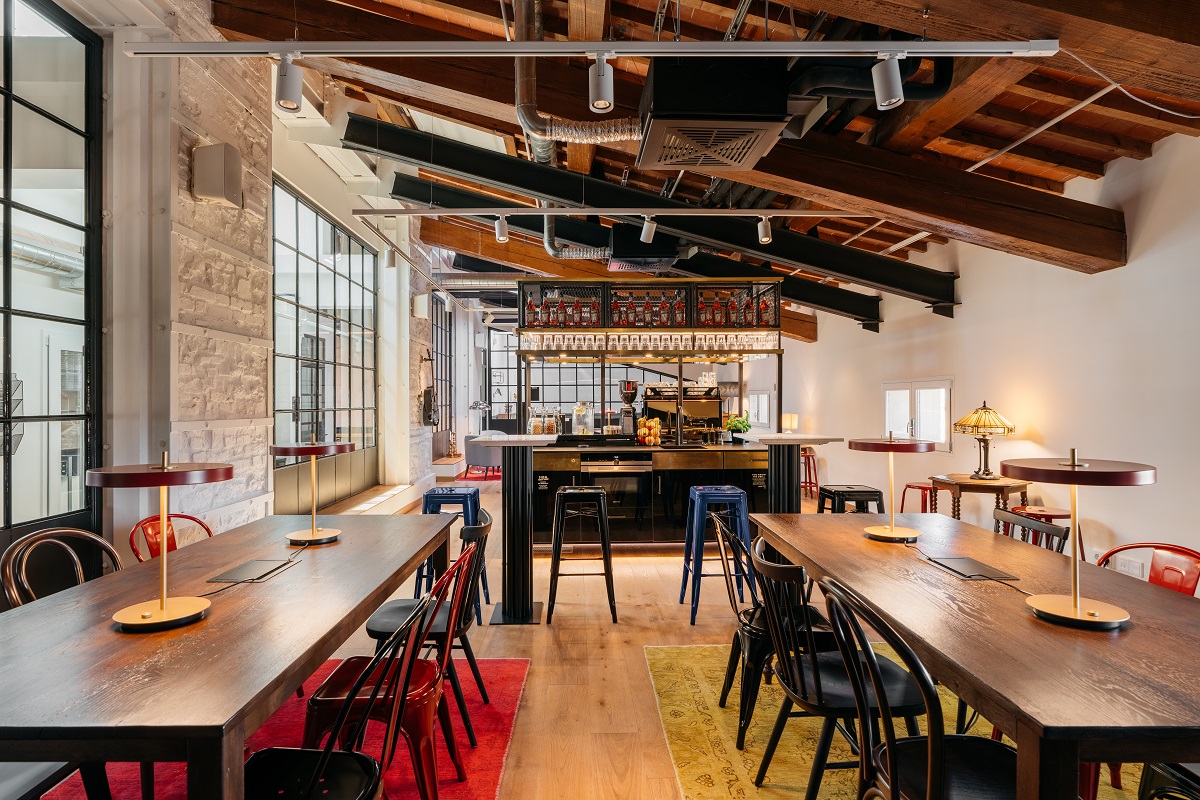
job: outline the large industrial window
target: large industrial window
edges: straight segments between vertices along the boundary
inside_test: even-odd
[[[275,442],[350,440],[362,448],[376,445],[375,309],[376,305],[376,254],[280,182],[274,186],[274,255],[275,367],[274,380]],[[277,468],[297,459],[277,458]]]
[[[434,459],[446,456],[449,450],[449,438],[454,426],[453,413],[454,382],[453,377],[454,366],[453,307],[439,295],[435,294],[432,304],[433,360],[434,385],[436,392],[439,420],[434,429],[433,446],[433,455]]]
[[[2,185],[0,189],[0,220],[4,229],[0,317],[3,346],[0,403],[4,497],[0,509],[0,546],[32,529],[53,525],[98,529],[99,498],[84,486],[84,472],[99,463],[97,329],[99,317],[102,41],[58,7],[42,0],[0,0],[4,21],[0,79],[3,119]]]

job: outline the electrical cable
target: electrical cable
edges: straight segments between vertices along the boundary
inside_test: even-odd
[[[1200,115],[1183,113],[1169,109],[1134,95],[1118,82],[1109,77],[1076,54],[1064,48],[1060,48],[1060,51],[1073,58],[1089,70],[1110,84],[1127,97],[1137,102],[1161,112],[1188,119],[1200,119]]]
[[[284,566],[277,567],[270,572],[265,580],[268,580],[288,567],[309,545],[308,543],[303,543],[298,545],[298,549],[284,562]],[[210,592],[198,595],[200,597],[208,597],[216,595],[229,589],[242,584],[260,581],[262,576],[255,578],[248,578],[229,583],[219,589],[214,590]]]

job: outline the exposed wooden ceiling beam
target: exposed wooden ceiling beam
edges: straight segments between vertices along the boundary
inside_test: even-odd
[[[1192,136],[1200,136],[1200,119],[1191,119],[1155,110],[1117,92],[1112,92],[1087,106],[1080,112],[1158,128],[1171,133],[1181,133]],[[1035,73],[1005,90],[1009,94],[1036,100],[1041,100],[1064,106],[1070,106],[1094,94],[1101,84],[1097,82],[1070,82]],[[1195,109],[1167,99],[1156,98],[1154,102],[1166,108],[1175,108],[1186,113],[1195,114]]]
[[[1004,154],[1005,159],[1011,157],[1026,161],[1036,167],[1047,167],[1067,170],[1080,176],[1095,179],[1103,176],[1105,163],[1102,161],[1049,148],[1044,146],[1026,142],[1011,149]],[[1013,140],[962,128],[954,128],[943,133],[940,137],[951,142],[982,148],[981,159],[1010,145]]]
[[[532,270],[557,277],[590,279],[599,278],[612,279],[612,274],[601,263],[583,260],[562,260],[551,257],[540,245],[521,241],[511,238],[507,243],[497,243],[491,232],[473,230],[448,221],[431,218],[422,218],[416,236],[426,244],[485,259],[522,270]],[[639,277],[647,277],[642,273],[633,273]]]
[[[1200,42],[1193,41],[1196,22],[1175,0],[1140,0],[1136,2],[1095,2],[1091,0],[961,0],[933,5],[927,19],[921,13],[929,4],[912,0],[797,0],[798,7],[845,17],[919,35],[926,31],[928,38],[945,41],[1058,38],[1063,48],[1076,52],[1094,66],[1124,84],[1200,101]],[[1058,69],[1080,73],[1084,68],[1068,55],[1062,54],[1045,61]],[[1158,32],[1139,31],[1138,25]]]
[[[1124,265],[1128,256],[1123,213],[936,165],[923,164],[892,152],[810,132],[805,138],[778,143],[750,172],[724,173],[724,177],[804,197],[850,211],[870,213],[906,226],[1084,272],[1098,272]]]
[[[976,170],[975,174],[989,177],[1046,192],[1061,195],[1065,192],[1065,185],[1063,181],[1009,169],[998,165],[994,161]],[[930,150],[923,150],[913,154],[912,159],[936,163],[958,170],[965,170],[975,164],[972,160]]]
[[[809,343],[815,343],[818,338],[818,328],[816,316],[799,312],[784,308],[781,312],[781,322],[782,332],[785,337]]]
[[[1007,58],[973,59],[960,58],[955,60],[954,75],[950,89],[941,99],[925,102],[906,102],[900,108],[882,114],[871,133],[872,143],[895,152],[910,154],[919,150],[939,136],[952,129],[1011,85],[1031,72],[1036,66],[1028,59]]]
[[[568,0],[568,36],[570,40],[585,41],[600,41],[608,37],[610,21],[610,10],[608,0]]]
[[[1081,148],[1087,151],[1104,153],[1108,159],[1123,157],[1138,159],[1148,158],[1152,153],[1152,143],[1121,134],[1064,121],[1056,124],[1037,135],[1031,142],[1049,144],[1069,148]],[[996,103],[988,103],[973,119],[982,124],[997,121],[1020,128],[1021,135],[1043,124],[1047,118]]]

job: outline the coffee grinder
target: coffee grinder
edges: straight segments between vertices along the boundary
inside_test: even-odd
[[[634,435],[637,431],[635,412],[632,404],[636,399],[638,391],[638,381],[632,380],[624,380],[619,383],[620,396],[623,404],[620,410],[620,423],[621,433],[627,435]]]

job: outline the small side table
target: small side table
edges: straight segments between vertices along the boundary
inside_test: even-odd
[[[938,513],[938,490],[945,490],[951,493],[952,500],[951,516],[955,519],[961,519],[961,493],[966,492],[995,494],[995,507],[1008,510],[1008,497],[1019,493],[1021,505],[1027,505],[1027,491],[1032,482],[1008,478],[1000,478],[988,480],[972,479],[969,474],[943,474],[929,477],[933,490],[930,505],[930,513]],[[999,520],[994,523],[994,531],[999,534]]]

